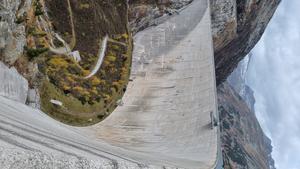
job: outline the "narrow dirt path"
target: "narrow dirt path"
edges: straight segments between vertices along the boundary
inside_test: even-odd
[[[67,0],[68,6],[68,11],[70,15],[70,19],[72,32],[72,40],[71,38],[70,46],[71,50],[75,47],[76,43],[76,34],[74,26],[73,13],[71,5],[70,0]]]

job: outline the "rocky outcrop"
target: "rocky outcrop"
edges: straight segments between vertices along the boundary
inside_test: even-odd
[[[281,0],[211,0],[212,23],[215,54],[216,76],[218,85],[225,81],[232,71],[236,68],[238,64],[250,51],[258,41],[261,37],[268,23],[272,17],[275,11]]]
[[[0,63],[0,77],[1,81],[0,86],[0,95],[19,102],[24,103],[26,102],[28,89],[28,83],[26,79],[21,75],[19,74],[15,68],[9,68],[1,62]]]
[[[221,124],[221,137],[225,169],[274,169],[274,161],[271,156],[272,148],[270,139],[266,137],[259,124],[254,112],[249,109],[247,105],[235,90],[226,82],[218,87],[218,100]]]
[[[30,7],[31,3],[31,0],[1,0],[0,3],[0,60],[11,65],[23,54],[23,50],[26,43],[25,31],[25,27],[23,23],[26,12]]]
[[[153,26],[158,24],[166,20],[172,15],[178,13],[178,11],[193,1],[194,0],[129,0],[129,20],[131,29],[133,33],[136,33],[150,26]]]

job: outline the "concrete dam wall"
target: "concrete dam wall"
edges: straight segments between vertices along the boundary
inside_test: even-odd
[[[209,3],[205,0],[196,0],[180,13],[171,17],[168,21],[139,33],[135,37],[135,46],[133,58],[131,80],[124,96],[122,102],[110,116],[100,123],[89,127],[73,127],[65,125],[52,119],[39,110],[33,109],[21,103],[5,98],[0,96],[0,168],[61,168],[65,169],[84,168],[125,168],[129,169],[140,168],[165,168],[212,169],[217,167],[220,154],[219,139],[219,127],[211,128],[211,111],[217,117],[216,89]]]

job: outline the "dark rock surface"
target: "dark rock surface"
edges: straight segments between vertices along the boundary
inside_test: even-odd
[[[217,83],[218,85],[225,81],[232,71],[236,68],[238,64],[250,51],[255,45],[261,37],[263,33],[279,4],[281,0],[213,0],[209,2],[211,2],[212,22],[214,44],[215,52],[215,59],[216,69]]]
[[[174,14],[177,14],[178,10],[179,10],[192,2],[194,0],[129,0],[129,20],[131,29],[133,33],[136,33],[150,26],[154,26],[165,20],[170,16]]]

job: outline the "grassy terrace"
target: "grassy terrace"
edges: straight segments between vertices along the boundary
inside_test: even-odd
[[[130,72],[132,49],[132,39],[128,30],[127,19],[127,8],[126,1],[122,0],[103,0],[99,1],[89,0],[36,0],[35,6],[31,16],[27,23],[27,56],[33,61],[38,63],[39,70],[43,75],[39,80],[39,88],[41,99],[41,106],[42,110],[54,118],[67,124],[79,126],[84,126],[94,124],[99,122],[109,115],[117,106],[117,101],[121,99],[126,89],[128,82]],[[78,63],[70,57],[65,55],[58,55],[48,51],[51,37],[38,26],[38,22],[44,14],[39,10],[40,6],[38,3],[44,4],[47,8],[53,30],[61,36],[70,46],[72,51],[79,50],[82,60]],[[93,69],[97,61],[101,42],[106,34],[109,38],[103,63],[96,75],[88,79],[83,78]],[[59,106],[49,103],[51,99],[61,101],[64,106]],[[53,43],[57,46],[61,46],[57,40],[53,38]],[[38,15],[34,15],[36,11],[38,11]],[[39,41],[43,44],[38,44]]]

